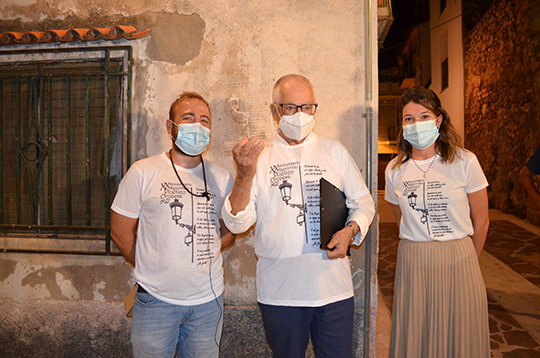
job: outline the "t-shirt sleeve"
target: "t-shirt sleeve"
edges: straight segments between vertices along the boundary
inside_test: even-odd
[[[526,165],[527,167],[533,174],[538,175],[540,174],[540,146],[539,146],[534,153],[527,163]]]
[[[112,204],[111,209],[119,214],[132,218],[139,218],[142,202],[141,204],[142,182],[142,174],[136,166],[132,165],[120,183],[118,191]]]
[[[391,168],[392,164],[393,166],[393,161],[389,162],[385,169],[385,200],[390,203],[396,205],[398,205],[398,198],[396,194],[395,193],[393,183],[393,171]]]
[[[228,198],[232,190],[234,182],[231,175],[227,172],[226,174],[224,190],[224,196],[223,194],[224,200],[223,199],[223,204],[224,206],[227,201],[228,203]],[[223,215],[221,209],[220,212],[220,219],[223,219]]]
[[[467,194],[476,192],[482,189],[487,187],[489,185],[484,173],[478,160],[476,156],[471,152],[467,158],[465,170],[466,182],[465,191]]]

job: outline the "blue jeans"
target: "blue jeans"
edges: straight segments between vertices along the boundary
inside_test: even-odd
[[[309,339],[310,332],[316,358],[352,358],[352,343],[354,308],[354,297],[347,299],[319,307],[301,307],[268,305],[260,303],[259,304],[267,341],[274,353],[273,358],[304,358]]]
[[[136,292],[133,313],[131,340],[135,357],[173,357],[176,350],[178,358],[213,358],[218,357],[223,321],[223,294],[216,299],[203,304],[192,306],[184,306],[167,303],[160,300],[145,292]]]

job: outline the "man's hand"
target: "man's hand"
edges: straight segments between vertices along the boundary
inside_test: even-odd
[[[255,176],[257,163],[258,158],[264,147],[264,142],[255,137],[249,139],[246,137],[242,137],[241,141],[236,144],[233,149],[233,157],[237,170],[237,179],[242,180],[251,179]]]
[[[347,254],[347,252],[351,238],[351,230],[349,227],[345,227],[334,234],[331,239],[327,246],[327,250],[326,251],[329,259],[344,258]]]
[[[235,182],[229,199],[231,206],[231,212],[234,216],[239,212],[244,210],[249,203],[252,182],[256,172],[258,158],[264,148],[264,142],[255,137],[249,139],[246,137],[242,137],[241,141],[236,144],[233,149],[233,156],[237,171]]]

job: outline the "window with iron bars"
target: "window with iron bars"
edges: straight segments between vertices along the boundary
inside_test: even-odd
[[[128,46],[12,51],[0,51],[0,238],[0,249],[4,251],[35,251],[75,253],[108,254],[117,251],[112,248],[109,232],[110,206],[120,180],[129,165],[132,63],[132,49]]]

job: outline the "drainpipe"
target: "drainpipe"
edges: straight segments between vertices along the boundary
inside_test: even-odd
[[[365,71],[366,75],[365,102],[365,112],[363,116],[366,120],[366,185],[372,195],[372,121],[373,117],[372,104],[373,91],[372,84],[372,64],[372,2],[375,0],[365,0],[365,40]],[[367,233],[364,244],[365,255],[364,300],[364,318],[363,357],[370,357],[371,317],[371,278],[372,252],[371,248],[372,244],[371,235],[371,228]]]

